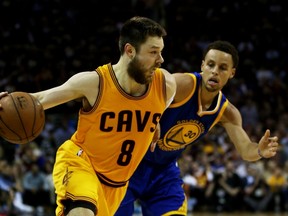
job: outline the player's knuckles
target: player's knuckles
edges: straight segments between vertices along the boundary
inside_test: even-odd
[[[0,98],[1,98],[8,95],[8,92],[0,92]]]

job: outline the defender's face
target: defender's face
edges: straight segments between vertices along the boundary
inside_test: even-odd
[[[162,51],[164,47],[164,42],[162,37],[149,37],[144,44],[141,45],[139,50],[136,53],[134,57],[131,61],[128,66],[128,72],[131,77],[135,79],[135,81],[141,84],[146,84],[152,81],[153,76],[156,69],[157,68],[161,67],[161,65],[164,61],[164,60],[162,56]]]
[[[233,62],[231,54],[226,53],[218,50],[211,49],[207,54],[202,62],[201,69],[202,71],[203,83],[205,87],[208,91],[213,92],[219,91],[225,86],[229,79],[233,78],[235,74],[236,70],[233,66]]]

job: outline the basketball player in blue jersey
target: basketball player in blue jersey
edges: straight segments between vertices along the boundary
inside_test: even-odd
[[[242,127],[242,118],[238,109],[228,101],[221,91],[228,81],[234,77],[238,63],[238,53],[234,46],[226,41],[216,41],[208,45],[205,51],[201,67],[201,73],[175,73],[177,88],[176,95],[173,102],[165,112],[160,121],[161,129],[161,136],[156,145],[152,146],[152,151],[148,151],[134,174],[130,180],[127,193],[118,210],[115,216],[132,216],[134,209],[134,201],[139,200],[142,206],[143,216],[178,215],[187,215],[187,205],[186,200],[182,186],[183,182],[180,176],[180,171],[176,164],[177,159],[189,144],[194,143],[203,137],[214,126],[218,124],[224,127],[229,137],[244,160],[249,161],[255,161],[263,158],[269,158],[275,156],[278,146],[278,137],[270,137],[270,130],[266,130],[263,136],[258,143],[252,142]]]

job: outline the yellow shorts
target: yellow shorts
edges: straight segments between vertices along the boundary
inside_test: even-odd
[[[74,144],[70,139],[60,146],[57,152],[53,172],[53,179],[57,197],[57,201],[56,216],[64,216],[64,207],[61,201],[66,199],[70,199],[74,201],[78,200],[91,202],[96,206],[98,211],[97,216],[113,216],[125,195],[127,189],[127,185],[123,187],[115,188],[104,185],[99,180],[94,170],[86,153],[82,151],[80,147]]]

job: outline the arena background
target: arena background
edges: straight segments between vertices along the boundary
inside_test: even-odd
[[[287,89],[288,77],[287,50],[288,2],[279,0],[247,0],[237,1],[221,0],[217,1],[209,0],[127,0],[123,1],[111,0],[104,1],[94,0],[79,1],[73,0],[1,0],[0,5],[0,85],[1,91],[20,91],[35,92],[61,84],[77,72],[94,69],[99,65],[109,62],[115,63],[119,56],[117,41],[119,29],[124,21],[134,15],[141,15],[149,17],[159,22],[166,27],[168,35],[165,39],[165,48],[163,54],[165,61],[163,66],[172,72],[200,71],[203,47],[216,39],[227,40],[234,44],[239,51],[240,63],[235,77],[223,90],[228,99],[239,108],[243,117],[243,126],[253,140],[258,141],[266,128],[271,129],[272,133],[279,136],[280,149],[276,157],[268,160],[264,159],[256,163],[246,164],[239,156],[221,128],[216,127],[212,134],[196,145],[192,146],[179,160],[183,177],[188,175],[197,178],[204,173],[208,166],[215,171],[225,172],[225,161],[231,159],[235,165],[235,172],[243,179],[250,177],[249,171],[258,173],[258,177],[267,183],[270,177],[284,178],[286,182],[280,185],[270,184],[263,197],[272,194],[266,209],[260,211],[280,214],[286,212],[288,208],[287,178],[288,174],[288,110]],[[45,186],[50,198],[44,205],[35,204],[36,215],[53,216],[54,201],[53,186],[51,182],[51,167],[54,161],[55,149],[72,134],[77,123],[76,117],[79,107],[79,102],[72,102],[46,111],[47,121],[43,133],[32,143],[20,146],[10,144],[1,139],[0,152],[0,211],[5,215],[31,215],[33,210],[21,202],[21,196],[25,190],[24,178],[34,163],[38,165],[39,170],[46,178]],[[199,189],[197,185],[191,188],[195,193],[189,194],[190,212],[199,212],[217,212],[221,213],[229,211],[228,216],[234,212],[256,212],[243,203],[228,209],[230,198],[214,197],[212,203],[198,196],[199,192],[204,193],[207,185]],[[135,214],[141,215],[136,202]],[[246,196],[243,189],[242,199]]]

